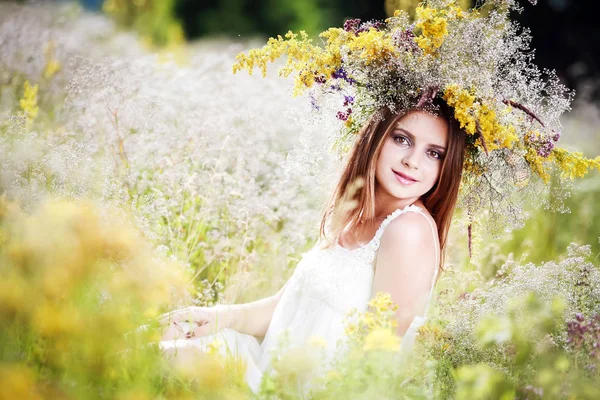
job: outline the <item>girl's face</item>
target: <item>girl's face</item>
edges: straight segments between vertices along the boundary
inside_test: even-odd
[[[436,183],[438,179],[447,147],[448,131],[448,124],[444,119],[421,111],[413,111],[404,116],[397,122],[384,143],[376,165],[375,172],[379,195],[388,198],[416,200],[429,191]]]

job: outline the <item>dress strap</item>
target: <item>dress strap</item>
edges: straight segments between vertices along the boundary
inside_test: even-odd
[[[402,209],[397,209],[382,222],[373,239],[373,252],[375,253],[379,249],[381,237],[386,227],[397,217],[407,211],[412,211],[421,214],[428,221],[434,238],[434,244],[436,259],[434,272],[424,316],[426,319],[429,304],[432,296],[434,286],[438,272],[439,252],[437,244],[437,237],[435,229],[432,223],[422,211],[421,207],[412,204]]]

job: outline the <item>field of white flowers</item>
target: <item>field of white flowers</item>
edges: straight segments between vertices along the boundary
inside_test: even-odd
[[[263,78],[230,72],[235,54],[257,44],[208,39],[168,53],[147,51],[132,33],[118,31],[107,17],[84,13],[76,5],[30,6],[0,3],[0,326],[0,398],[251,398],[237,363],[212,352],[195,364],[174,366],[166,364],[155,348],[143,345],[156,338],[156,330],[124,335],[166,310],[186,304],[212,305],[217,302],[244,302],[275,293],[291,273],[299,257],[316,239],[321,208],[330,191],[339,163],[328,154],[327,132],[337,128],[336,121],[309,115],[310,101],[291,97],[291,83],[273,75]],[[597,247],[600,208],[593,199],[600,191],[597,174],[575,189],[585,194],[572,199],[573,218],[588,216],[585,232],[595,243],[565,244],[553,261],[527,263],[524,254],[539,246],[535,234],[549,217],[532,214],[537,224],[525,228],[532,240],[509,244],[518,234],[500,244],[479,239],[477,257],[467,263],[463,233],[455,230],[448,268],[440,283],[431,321],[423,327],[410,368],[401,368],[392,348],[367,346],[369,331],[355,337],[354,353],[322,381],[310,398],[582,398],[594,398],[600,383],[600,274]],[[263,383],[259,398],[302,399],[295,383],[310,368],[310,360],[298,354],[283,354]],[[594,133],[597,117],[583,104],[564,121],[566,142],[599,153],[600,145]],[[369,328],[385,326],[388,315],[383,308]]]

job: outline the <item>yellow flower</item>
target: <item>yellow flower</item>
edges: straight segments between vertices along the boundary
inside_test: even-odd
[[[361,32],[356,36],[350,36],[350,39],[347,44],[350,51],[358,53],[360,59],[362,59],[368,65],[376,61],[383,62],[388,59],[397,55],[395,47],[391,38],[387,33],[371,27],[368,31]]]
[[[308,340],[308,344],[313,347],[321,348],[325,348],[327,346],[327,342],[323,337],[315,335],[316,336],[311,336]]]
[[[0,367],[0,382],[3,382],[0,386],[0,399],[40,399],[42,398],[37,392],[35,388],[35,378],[33,372],[28,368],[22,365],[16,364],[2,364]]]
[[[567,177],[572,180],[575,178],[580,178],[586,175],[589,169],[596,169],[600,170],[600,155],[593,159],[586,159],[581,152],[570,152],[561,148],[554,148],[548,158],[555,163],[561,172],[562,176]]]
[[[43,72],[43,76],[45,79],[49,79],[53,77],[61,68],[61,64],[58,60],[54,59],[54,53],[56,45],[54,41],[50,41],[47,45],[45,50],[46,64]]]
[[[367,351],[374,350],[381,350],[390,351],[394,352],[399,350],[400,342],[400,338],[396,335],[389,329],[383,328],[378,328],[371,331],[366,337],[364,343],[363,349]]]
[[[61,68],[61,63],[58,61],[53,59],[48,61],[45,67],[43,72],[43,76],[45,79],[49,79],[57,73]]]
[[[474,134],[478,132],[481,134],[485,143],[485,150],[488,152],[501,148],[513,148],[519,139],[516,133],[516,128],[511,125],[502,125],[499,121],[495,110],[487,102],[476,102],[475,96],[465,89],[460,88],[456,85],[451,85],[446,88],[443,96],[449,106],[454,107],[454,115],[461,127],[469,134]],[[477,146],[484,148],[480,138],[476,142]]]
[[[220,349],[223,344],[219,339],[215,339],[210,343],[208,345],[208,353],[214,355],[219,354]]]
[[[525,155],[525,159],[529,165],[532,171],[538,175],[542,179],[544,183],[548,183],[549,179],[550,179],[550,175],[546,168],[545,169],[545,165],[550,159],[539,156],[535,150],[531,148],[527,148],[527,151]]]
[[[30,122],[34,120],[38,114],[39,108],[37,104],[38,85],[31,86],[30,81],[25,81],[24,86],[24,93],[23,97],[20,101],[20,105],[25,114],[28,122]]]
[[[369,305],[372,309],[380,313],[384,311],[390,310],[394,311],[399,307],[392,301],[391,294],[384,292],[377,292],[375,296],[370,300]]]
[[[449,34],[447,29],[448,23],[447,18],[443,16],[444,12],[443,10],[437,10],[432,8],[419,6],[416,10],[416,27],[421,30],[421,35],[415,38],[415,41],[419,47],[423,50],[425,54],[434,54],[443,43],[445,38]]]
[[[313,45],[306,32],[300,31],[299,35],[289,31],[283,37],[279,35],[275,38],[270,38],[265,46],[261,49],[250,49],[247,55],[242,52],[235,57],[237,61],[233,66],[233,74],[245,68],[251,75],[254,68],[260,68],[263,77],[266,76],[267,64],[287,54],[287,62],[279,71],[280,76],[287,77],[295,71],[299,71],[295,81],[294,92],[295,96],[300,94],[307,88],[312,86],[317,76],[324,76],[328,78],[339,66],[341,62],[340,44],[349,36],[343,30],[335,29],[330,29],[320,35],[328,40],[325,49]]]
[[[446,88],[443,97],[449,106],[454,108],[454,115],[456,119],[460,124],[461,128],[465,129],[466,132],[470,134],[475,134],[477,130],[477,124],[475,119],[471,112],[472,108],[474,107],[475,97],[466,90],[461,88],[457,85],[451,85]]]
[[[329,381],[341,380],[343,379],[343,375],[338,372],[339,371],[333,370],[329,370],[326,375],[326,380]]]

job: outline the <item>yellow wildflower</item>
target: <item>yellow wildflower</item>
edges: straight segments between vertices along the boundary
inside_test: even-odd
[[[295,80],[294,95],[299,95],[307,88],[312,86],[317,76],[329,77],[339,66],[341,62],[341,56],[339,45],[343,41],[340,30],[331,29],[320,35],[328,39],[328,43],[325,49],[313,45],[306,32],[300,31],[299,35],[289,31],[283,37],[279,35],[275,38],[270,38],[265,46],[261,49],[250,49],[248,55],[241,53],[236,56],[236,62],[233,66],[233,74],[245,68],[251,75],[254,68],[260,68],[263,77],[266,76],[267,64],[284,55],[288,55],[286,63],[279,71],[280,76],[287,77],[295,71],[300,71]]]
[[[329,370],[326,375],[325,379],[328,381],[332,381],[341,380],[343,379],[343,375],[338,372],[339,371],[333,370]]]
[[[3,382],[0,386],[0,399],[42,399],[35,387],[35,376],[32,370],[20,364],[2,364],[0,367],[0,382]]]
[[[360,58],[368,65],[376,61],[382,62],[397,55],[395,47],[391,38],[387,33],[371,27],[368,31],[360,32],[357,36],[351,37],[347,44],[351,52],[358,52]]]
[[[23,97],[20,101],[20,105],[25,114],[28,122],[33,121],[37,116],[39,109],[38,104],[37,106],[38,85],[31,86],[30,81],[25,81],[24,86],[24,93]]]
[[[325,348],[327,346],[327,342],[322,336],[314,335],[316,336],[311,336],[308,340],[308,344],[313,347],[321,348]]]
[[[49,79],[53,77],[61,68],[61,64],[59,61],[52,59],[53,60],[48,60],[43,72],[43,76],[45,79]]]
[[[367,351],[374,350],[397,351],[399,350],[400,342],[400,338],[391,331],[391,329],[381,328],[377,328],[368,333],[365,339],[363,349]]]
[[[586,159],[581,152],[570,152],[561,148],[554,148],[549,157],[557,166],[560,170],[562,176],[567,177],[572,180],[575,178],[580,178],[586,175],[589,169],[596,169],[600,170],[600,155],[593,159]]]
[[[442,16],[444,12],[432,8],[419,6],[416,10],[416,27],[421,30],[421,35],[415,38],[415,41],[419,47],[423,50],[425,54],[434,54],[443,43],[445,38],[449,34],[447,29],[448,23],[446,17]]]
[[[454,107],[454,115],[461,127],[469,134],[481,133],[485,143],[485,147],[488,152],[500,148],[512,148],[519,139],[516,133],[516,128],[511,125],[506,126],[501,124],[498,119],[495,111],[488,103],[475,102],[475,96],[471,94],[468,90],[460,88],[456,85],[451,85],[446,88],[443,96],[449,106]],[[478,138],[477,145],[483,148],[483,144]]]
[[[463,89],[456,85],[451,85],[446,88],[443,97],[449,106],[454,108],[454,115],[456,119],[460,124],[461,128],[465,129],[466,132],[470,134],[475,134],[477,130],[477,126],[476,121],[471,112],[476,98],[467,91],[469,90]]]
[[[485,141],[487,151],[492,151],[501,148],[512,148],[514,144],[518,139],[514,126],[505,126],[500,124],[497,118],[496,113],[488,104],[484,103],[476,108],[476,118],[479,124],[480,132]]]
[[[550,176],[544,165],[550,159],[539,156],[535,150],[531,148],[527,148],[527,152],[525,155],[525,159],[530,166],[532,171],[538,175],[542,179],[544,183],[548,183]]]
[[[214,355],[219,354],[220,349],[223,344],[220,340],[215,338],[212,342],[208,344],[208,353]]]
[[[61,68],[61,64],[58,60],[54,59],[54,54],[56,45],[54,41],[50,41],[47,45],[45,50],[46,64],[44,70],[42,74],[44,79],[49,79],[53,77]]]
[[[390,310],[395,311],[398,307],[393,301],[390,294],[385,292],[377,292],[375,296],[371,299],[369,303],[369,307],[376,311],[380,313],[384,311]]]

